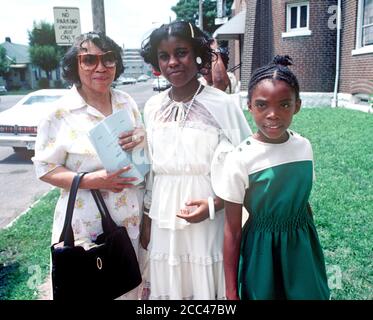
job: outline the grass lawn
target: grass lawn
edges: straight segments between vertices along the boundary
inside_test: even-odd
[[[372,253],[373,233],[373,138],[373,116],[362,112],[342,109],[326,109],[303,109],[294,118],[292,129],[306,137],[311,141],[314,150],[316,179],[310,201],[313,208],[315,221],[326,258],[328,277],[333,299],[367,300],[373,298],[373,257]],[[23,216],[9,229],[0,231],[0,281],[0,299],[37,299],[37,284],[43,282],[49,270],[49,250],[53,208],[59,193],[54,190],[40,201],[28,214]],[[248,117],[251,124],[252,120]]]
[[[16,299],[25,300],[37,299],[39,294],[38,290],[38,286],[42,283],[49,272],[49,261],[51,230],[53,215],[55,204],[59,194],[58,190],[54,189],[45,196],[26,214],[22,216],[8,229],[0,230],[0,300],[12,300]]]

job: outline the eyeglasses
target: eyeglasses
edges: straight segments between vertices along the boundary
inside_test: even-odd
[[[78,54],[78,57],[79,63],[82,69],[88,71],[94,70],[98,65],[100,61],[107,68],[112,68],[116,66],[117,64],[117,60],[114,53],[115,52],[109,51],[102,54],[92,54],[86,53]]]

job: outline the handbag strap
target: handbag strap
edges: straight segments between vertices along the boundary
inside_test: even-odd
[[[113,232],[117,226],[113,219],[112,218],[106,205],[101,193],[98,189],[93,189],[92,188],[91,193],[95,201],[100,213],[102,222],[102,227],[105,234],[107,234]]]
[[[73,247],[74,245],[74,236],[72,226],[71,224],[75,203],[77,192],[79,188],[80,183],[83,177],[87,172],[83,172],[85,173],[78,173],[74,176],[70,190],[67,208],[65,217],[64,226],[60,236],[59,242],[60,242],[64,241],[64,245]]]

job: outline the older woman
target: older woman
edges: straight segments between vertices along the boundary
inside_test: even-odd
[[[138,248],[139,230],[143,197],[143,186],[133,186],[134,178],[121,178],[122,173],[128,171],[128,166],[110,174],[105,170],[88,138],[87,133],[91,128],[111,114],[123,109],[130,109],[134,127],[143,127],[141,117],[136,104],[130,96],[123,92],[111,89],[111,84],[124,70],[121,57],[121,48],[112,40],[103,34],[90,32],[86,34],[79,36],[64,57],[62,65],[65,79],[74,85],[69,93],[63,97],[59,106],[46,116],[39,126],[34,161],[37,175],[41,180],[61,189],[61,194],[55,209],[52,237],[52,243],[58,242],[64,222],[69,189],[76,172],[89,172],[83,179],[77,196],[72,224],[75,239],[84,239],[89,242],[94,240],[102,232],[101,219],[97,212],[97,207],[88,189],[100,189],[113,219],[119,225],[124,225],[127,229],[136,252]],[[130,132],[122,138],[126,142],[123,147],[129,151],[140,142],[132,140],[132,133]],[[123,298],[132,299],[137,299],[137,288],[126,294]]]

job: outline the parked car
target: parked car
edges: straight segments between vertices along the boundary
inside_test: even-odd
[[[153,91],[161,91],[166,89],[170,87],[171,85],[169,81],[165,78],[160,76],[153,80],[152,87],[153,87]]]
[[[124,84],[136,84],[137,80],[135,78],[131,77],[122,77],[118,78],[119,83]]]
[[[146,75],[140,75],[137,80],[137,82],[146,82],[149,78],[150,80],[150,76]]]
[[[38,124],[42,118],[64,94],[65,94],[70,90],[64,89],[41,89],[28,94],[12,107],[0,113],[0,146],[13,147],[15,152],[25,153],[29,150],[34,150]]]
[[[8,93],[7,92],[7,90],[5,86],[4,85],[0,85],[0,95]]]

